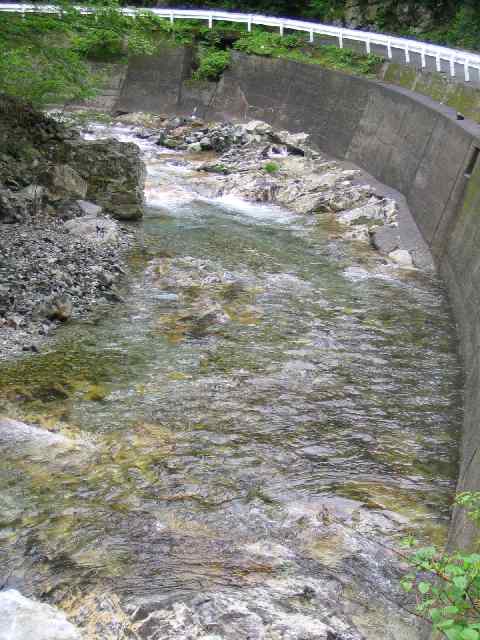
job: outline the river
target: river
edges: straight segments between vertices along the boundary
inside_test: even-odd
[[[392,550],[412,530],[421,540],[444,540],[454,486],[461,401],[454,329],[441,282],[432,274],[394,268],[368,247],[334,237],[329,219],[297,215],[272,205],[253,204],[230,198],[211,200],[196,196],[188,186],[193,174],[180,157],[134,137],[127,127],[96,128],[94,137],[107,133],[141,144],[148,168],[146,217],[139,232],[140,245],[130,256],[131,269],[124,304],[108,305],[88,321],[63,327],[45,352],[0,366],[0,388],[4,397],[14,397],[22,417],[58,429],[75,444],[69,447],[6,451],[0,470],[0,541],[8,584],[66,607],[91,593],[114,594],[123,610],[133,616],[139,637],[213,640],[414,639],[417,625],[399,585],[400,560]]]

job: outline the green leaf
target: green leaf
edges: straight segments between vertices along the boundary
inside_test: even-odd
[[[458,566],[454,564],[447,564],[444,569],[444,571],[448,576],[452,576],[457,575],[462,572],[462,569]]]
[[[413,588],[413,583],[405,580],[401,582],[401,586],[403,590],[407,593],[411,592]]]
[[[459,589],[464,590],[466,589],[468,585],[468,581],[466,577],[464,576],[456,576],[458,577],[454,577],[452,581],[455,586]]]
[[[453,619],[447,619],[436,625],[439,630],[446,630],[454,626],[455,624],[455,620]]]
[[[419,592],[424,595],[428,593],[429,592],[431,588],[431,584],[427,582],[420,582],[417,587]]]
[[[457,625],[457,626],[451,628],[444,631],[445,634],[448,639],[449,640],[461,640],[461,638],[462,628]]]
[[[430,611],[430,618],[432,622],[432,623],[436,624],[441,620],[442,616],[441,610],[438,608],[432,608]]]
[[[461,632],[460,636],[461,640],[479,640],[480,636],[479,632],[473,629],[467,628]]]

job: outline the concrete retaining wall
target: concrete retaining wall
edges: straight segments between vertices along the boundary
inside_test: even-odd
[[[280,128],[309,132],[320,148],[337,157],[347,159],[359,165],[379,180],[404,194],[424,238],[430,246],[440,272],[447,284],[458,326],[466,372],[464,433],[462,446],[459,490],[480,489],[480,329],[479,314],[480,290],[480,180],[480,126],[468,121],[457,121],[455,112],[407,90],[295,62],[235,54],[233,64],[218,84],[195,85],[187,80],[191,54],[186,50],[171,50],[156,58],[134,60],[130,66],[118,105],[119,109],[196,114],[207,118],[263,119]],[[463,546],[472,545],[473,531],[460,512],[454,514],[451,531],[451,542]]]

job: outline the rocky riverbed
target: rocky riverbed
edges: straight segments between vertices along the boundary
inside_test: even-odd
[[[409,241],[400,233],[399,224],[405,216],[405,205],[360,170],[326,157],[311,143],[308,134],[274,130],[272,126],[262,121],[253,121],[243,124],[222,123],[209,124],[195,118],[156,118],[143,114],[130,114],[119,118],[119,122],[135,125],[147,124],[151,126],[137,129],[137,134],[141,139],[155,140],[158,145],[179,152],[186,167],[193,167],[201,177],[189,181],[190,187],[203,197],[216,198],[229,195],[253,202],[278,204],[299,214],[326,217],[337,223],[337,233],[342,238],[369,244],[390,262],[407,269],[426,265],[428,261],[416,257],[416,245],[421,242],[419,236]],[[213,159],[198,163],[202,155],[214,155]]]
[[[415,255],[400,237],[402,202],[355,168],[322,156],[305,135],[274,131],[263,122],[210,124],[197,120],[129,114],[108,124],[86,123],[79,137],[70,128],[50,123],[63,162],[46,158],[51,177],[42,182],[42,215],[28,203],[36,177],[20,162],[22,184],[4,169],[3,276],[8,285],[2,330],[11,353],[32,343],[40,351],[0,366],[0,407],[14,420],[0,418],[0,546],[5,558],[0,567],[0,631],[14,623],[26,639],[35,627],[42,640],[413,640],[419,632],[409,599],[398,586],[402,570],[394,550],[399,538],[412,530],[422,539],[443,538],[453,484],[459,403],[452,329],[439,283],[416,265]],[[127,185],[144,180],[140,156],[147,162],[145,218],[137,228],[123,218],[139,216],[139,188],[129,202]],[[67,322],[87,315],[102,301],[109,305],[123,297],[123,302],[94,322]],[[58,326],[57,339],[42,346],[43,334]],[[102,171],[112,186],[100,192]],[[125,271],[129,276],[127,296],[122,291]],[[142,246],[126,259],[133,242]],[[52,187],[68,181],[71,191]]]
[[[118,287],[125,270],[125,252],[134,240],[134,232],[122,222],[140,218],[143,210],[144,168],[136,145],[115,140],[83,140],[74,119],[66,126],[3,96],[0,102],[3,117],[0,129],[4,152],[0,157],[0,223],[3,227],[0,242],[0,341],[2,357],[29,350],[35,351],[57,323],[83,317],[98,303],[110,303],[123,299]],[[117,121],[129,125],[138,138],[151,141],[178,154],[178,163],[197,172],[198,178],[190,177],[189,188],[200,196],[212,198],[232,196],[248,201],[279,204],[301,215],[327,216],[337,225],[333,233],[345,239],[368,244],[383,254],[386,260],[408,270],[417,266],[414,255],[404,243],[399,232],[399,204],[395,199],[368,183],[361,171],[325,157],[310,144],[308,135],[277,131],[264,122],[209,124],[195,118],[164,118],[130,113]]]
[[[90,143],[83,140],[76,129],[65,127],[54,120],[6,96],[0,96],[0,253],[0,357],[7,357],[23,351],[36,351],[43,340],[58,323],[84,317],[96,304],[119,301],[122,297],[117,287],[125,272],[125,255],[135,233],[122,222],[139,219],[143,213],[144,167],[137,146],[110,139]]]

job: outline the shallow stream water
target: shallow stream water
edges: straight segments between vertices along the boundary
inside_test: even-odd
[[[0,367],[0,389],[4,397],[16,399],[20,414],[68,437],[65,442],[46,448],[5,448],[0,469],[0,539],[5,583],[64,605],[71,592],[108,591],[117,595],[126,611],[137,610],[138,630],[150,637],[142,620],[155,610],[155,638],[303,640],[334,638],[403,639],[416,637],[415,621],[397,583],[402,568],[391,550],[406,533],[441,542],[445,534],[456,471],[456,445],[460,420],[459,374],[453,328],[441,283],[432,275],[390,267],[368,247],[336,238],[329,220],[298,216],[274,206],[196,197],[188,187],[192,175],[180,156],[168,154],[146,141],[139,141],[148,163],[147,214],[139,234],[141,247],[131,255],[132,272],[125,303],[109,307],[96,319],[63,328],[46,352]],[[126,127],[106,131],[124,139],[133,139]]]

